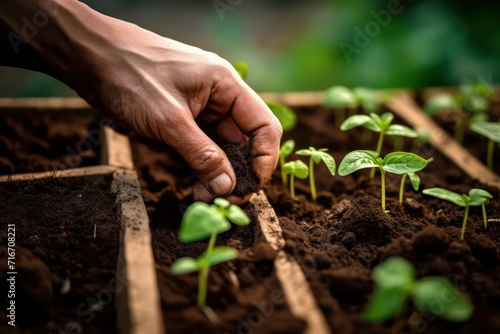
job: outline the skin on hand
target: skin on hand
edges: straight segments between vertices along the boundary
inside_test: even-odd
[[[226,143],[249,144],[253,167],[260,179],[260,189],[269,182],[278,160],[279,144],[282,132],[279,122],[259,96],[241,79],[230,63],[215,54],[165,38],[132,24],[103,15],[77,1],[46,0],[35,7],[30,0],[5,0],[11,4],[6,9],[17,7],[11,14],[24,13],[28,17],[45,6],[57,9],[57,13],[50,20],[29,43],[30,48],[47,63],[52,75],[60,79],[76,90],[78,94],[93,106],[110,112],[136,133],[164,142],[174,148],[187,162],[199,179],[194,191],[194,199],[208,202],[217,197],[224,197],[236,205],[248,201],[251,195],[241,198],[230,194],[235,187],[236,177],[227,157],[218,144]],[[13,30],[21,33],[21,26],[5,11],[0,19]]]

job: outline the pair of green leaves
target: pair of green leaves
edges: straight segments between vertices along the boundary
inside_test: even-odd
[[[325,96],[324,105],[336,109],[355,109],[361,106],[365,112],[379,112],[382,103],[381,99],[374,90],[362,87],[358,87],[351,90],[349,88],[342,86],[334,86],[325,91]]]
[[[302,156],[309,156],[312,161],[316,164],[318,164],[323,161],[332,175],[335,175],[336,168],[336,164],[334,159],[328,152],[327,154],[328,148],[315,149],[314,147],[309,147],[309,149],[302,149],[297,151],[296,154]]]
[[[396,257],[392,257],[376,267],[373,272],[373,277],[376,283],[375,290],[373,295],[363,315],[363,321],[373,323],[379,323],[389,319],[398,315],[402,312],[407,301],[410,297],[417,308],[428,311],[436,316],[449,321],[458,322],[466,321],[472,316],[473,308],[471,304],[463,297],[459,293],[445,278],[439,277],[426,277],[419,280],[416,279],[416,271],[411,263],[402,258]]]
[[[413,153],[403,152],[394,152],[390,153],[383,158],[378,157],[377,152],[366,150],[357,150],[349,153],[345,156],[340,165],[338,171],[339,175],[344,176],[361,169],[378,167],[386,172],[397,174],[402,174],[416,172],[426,167],[428,162],[423,158]]]
[[[206,251],[199,257],[196,259],[185,257],[179,259],[173,264],[171,269],[174,274],[181,274],[195,272],[199,271],[204,268],[208,268],[217,264],[225,262],[234,259],[238,256],[238,251],[230,247],[224,246],[220,246],[212,249],[210,252]]]
[[[494,150],[495,146],[494,143],[500,143],[500,123],[490,122],[476,122],[471,124],[471,128],[473,131],[482,135],[489,139],[486,163],[489,168],[493,171],[493,160]]]
[[[418,138],[418,132],[410,128],[403,125],[397,124],[392,124],[394,117],[393,113],[387,112],[379,116],[374,113],[370,113],[370,115],[354,115],[347,118],[343,123],[340,128],[343,132],[359,126],[363,126],[371,131],[383,133],[386,135],[401,136],[412,138]]]
[[[485,206],[493,196],[488,192],[482,189],[474,188],[470,190],[467,195],[463,194],[459,194],[442,188],[431,188],[422,190],[424,194],[433,196],[442,199],[449,201],[457,205],[465,208],[464,216],[461,231],[460,240],[464,240],[466,226],[468,217],[469,207],[472,206],[481,206],[482,208],[484,226],[487,230],[487,216]]]

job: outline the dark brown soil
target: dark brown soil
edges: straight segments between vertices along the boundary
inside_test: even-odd
[[[114,297],[116,280],[124,280],[123,274],[116,269],[119,246],[120,225],[114,194],[109,192],[111,176],[107,176],[96,181],[84,183],[75,178],[50,178],[39,180],[0,183],[0,236],[1,240],[0,251],[0,285],[3,292],[0,312],[3,320],[0,326],[0,333],[117,333]],[[8,224],[15,224],[15,268],[17,272],[15,285],[16,327],[7,326],[7,292],[9,288],[7,284],[8,271],[7,262],[7,238]],[[94,229],[96,225],[96,238],[94,238]]]
[[[273,273],[273,261],[276,255],[274,251],[268,244],[258,243],[254,240],[255,220],[250,226],[233,228],[219,237],[217,244],[230,246],[238,249],[240,253],[237,259],[214,267],[210,271],[207,303],[221,319],[220,323],[211,323],[204,314],[196,307],[197,285],[197,274],[191,274],[174,276],[169,269],[174,261],[183,256],[197,257],[207,248],[207,242],[184,244],[179,241],[177,236],[182,214],[192,200],[192,188],[196,179],[182,159],[168,147],[159,143],[141,138],[133,138],[132,143],[134,162],[139,173],[145,201],[150,220],[157,274],[166,329],[170,333],[301,333],[304,328],[304,322],[293,317],[284,299],[282,290],[277,279]],[[246,210],[251,216],[251,208],[247,206]]]
[[[75,111],[62,110],[58,111],[43,112],[38,110],[0,110],[0,174],[13,174],[46,171],[89,166],[98,164],[99,150],[102,139],[99,123],[103,121],[96,112],[91,110]]]
[[[380,180],[369,180],[367,169],[344,177],[329,175],[326,167],[319,165],[317,169],[317,186],[320,190],[317,203],[311,202],[307,180],[298,182],[298,197],[293,200],[279,184],[279,179],[266,189],[266,193],[278,216],[284,230],[287,251],[299,261],[333,332],[338,333],[391,333],[392,321],[379,325],[369,325],[361,323],[361,314],[373,289],[372,268],[390,256],[402,256],[414,264],[420,277],[435,275],[445,276],[461,291],[472,300],[475,310],[473,318],[464,324],[455,324],[436,319],[428,314],[421,315],[409,309],[404,316],[411,320],[412,329],[407,322],[401,330],[418,333],[498,333],[500,329],[500,225],[492,222],[486,232],[483,227],[480,208],[471,208],[465,242],[458,241],[464,208],[458,208],[451,203],[426,196],[407,185],[403,205],[397,201],[400,176],[389,176],[387,180],[388,214],[383,213],[380,204]],[[331,111],[321,107],[313,108],[298,108],[298,127],[285,135],[283,139],[294,138],[297,150],[310,146],[330,148],[338,164],[349,151],[356,149],[374,149],[362,141],[362,131],[341,132],[335,129]],[[419,174],[422,180],[421,188],[442,187],[465,194],[472,186],[489,190],[495,197],[486,208],[490,217],[500,217],[499,191],[472,180],[427,144],[417,145],[405,140],[405,149],[427,157],[433,156],[436,160]],[[385,145],[383,155],[392,150],[392,145]]]
[[[237,196],[243,197],[251,193],[255,193],[259,191],[259,185],[260,181],[257,175],[251,166],[251,162],[252,158],[247,147],[243,147],[235,144],[226,144],[223,148],[235,172],[237,183],[235,188],[232,193]]]

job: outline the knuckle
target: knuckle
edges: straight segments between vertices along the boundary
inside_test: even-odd
[[[219,150],[214,146],[210,145],[208,146],[204,146],[192,152],[190,156],[187,160],[192,169],[198,172],[205,172],[218,167],[223,162],[223,157]]]

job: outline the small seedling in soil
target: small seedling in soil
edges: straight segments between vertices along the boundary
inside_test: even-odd
[[[346,119],[342,124],[340,128],[343,132],[359,126],[362,126],[374,132],[379,132],[379,137],[376,148],[376,155],[380,157],[383,141],[385,136],[400,136],[412,138],[418,138],[418,132],[406,126],[397,124],[391,124],[394,117],[393,113],[387,112],[379,116],[379,115],[371,112],[370,116],[364,115],[353,115]],[[373,178],[375,173],[374,169],[369,176]]]
[[[463,194],[461,195],[457,193],[441,188],[431,188],[422,190],[424,194],[432,196],[449,201],[461,207],[465,207],[464,217],[462,225],[460,240],[464,240],[465,230],[470,206],[482,206],[484,226],[487,230],[487,218],[485,206],[493,196],[488,192],[484,190],[480,189],[474,188],[469,191],[467,195]]]
[[[500,144],[500,123],[490,122],[476,122],[471,125],[471,129],[475,132],[484,136],[489,139],[487,153],[487,166],[493,171],[493,159],[495,146],[495,142]]]
[[[283,170],[286,175],[290,173],[290,194],[292,198],[295,198],[295,177],[297,177],[301,179],[306,179],[308,175],[309,171],[307,165],[301,161],[299,160],[294,160],[296,161],[291,161],[284,164],[284,166]]]
[[[426,167],[428,161],[421,157],[413,153],[401,152],[396,152],[390,153],[383,158],[378,157],[377,152],[366,150],[357,150],[351,152],[346,155],[340,164],[338,171],[339,175],[344,176],[361,169],[378,167],[381,173],[381,201],[382,209],[387,213],[386,207],[385,184],[385,173],[388,172],[396,174],[400,174],[413,173],[421,170]]]
[[[309,147],[309,149],[304,149],[296,151],[296,154],[302,156],[309,156],[309,173],[311,194],[312,200],[316,202],[317,196],[314,175],[314,163],[319,164],[322,160],[327,167],[331,175],[335,175],[336,165],[334,158],[329,154],[327,153],[328,149],[326,148],[316,149],[313,147]]]
[[[358,100],[356,96],[351,90],[346,87],[342,86],[334,86],[325,91],[325,99],[323,103],[325,106],[333,108],[336,112],[335,117],[335,123],[338,128],[346,118],[347,114],[350,110],[355,110],[359,106]]]
[[[460,87],[460,91],[454,94],[448,93],[440,93],[433,96],[428,100],[424,107],[426,113],[432,116],[439,112],[446,111],[452,111],[455,116],[455,126],[454,137],[459,143],[463,143],[465,132],[469,125],[478,121],[482,121],[486,120],[486,114],[489,108],[490,101],[494,93],[494,89],[484,79],[483,81],[473,84],[465,84]]]
[[[213,319],[214,315],[213,311],[206,305],[207,285],[208,275],[210,267],[220,263],[234,259],[238,254],[237,250],[230,247],[224,246],[215,247],[215,243],[218,235],[229,230],[231,226],[230,222],[234,224],[242,226],[251,223],[249,219],[242,209],[226,200],[221,198],[216,198],[213,205],[209,205],[201,202],[196,202],[189,206],[184,215],[181,224],[179,235],[181,241],[187,243],[194,242],[209,238],[209,243],[207,249],[201,256],[196,259],[185,257],[179,259],[173,264],[171,269],[173,274],[181,274],[199,271],[198,292],[198,296],[197,301],[198,307],[202,309],[209,318]]]
[[[410,172],[403,174],[400,185],[399,202],[403,204],[404,190],[405,182],[407,177],[409,177],[412,185],[415,191],[418,191],[420,184],[420,178],[417,174],[416,172]],[[428,163],[433,161],[435,159],[431,158],[426,160]]]
[[[291,139],[289,139],[284,142],[281,146],[279,152],[279,160],[281,173],[282,183],[284,187],[286,187],[288,183],[288,179],[287,175],[284,171],[284,168],[285,160],[293,151],[295,147],[295,141]]]
[[[453,322],[462,322],[467,320],[473,315],[473,305],[459,293],[448,280],[443,277],[425,277],[417,280],[416,271],[411,263],[401,257],[391,257],[374,268],[373,277],[375,284],[374,292],[362,316],[364,322],[371,323],[381,323],[391,318],[395,318],[393,332],[399,332],[401,328],[398,318],[403,315],[410,300],[417,309],[428,312],[442,319]],[[440,308],[435,308],[436,302],[439,302]],[[443,296],[448,296],[444,301]]]
[[[274,102],[267,102],[266,103],[273,113],[278,119],[284,131],[288,131],[293,129],[297,123],[297,119],[296,114],[294,110],[284,105]]]

